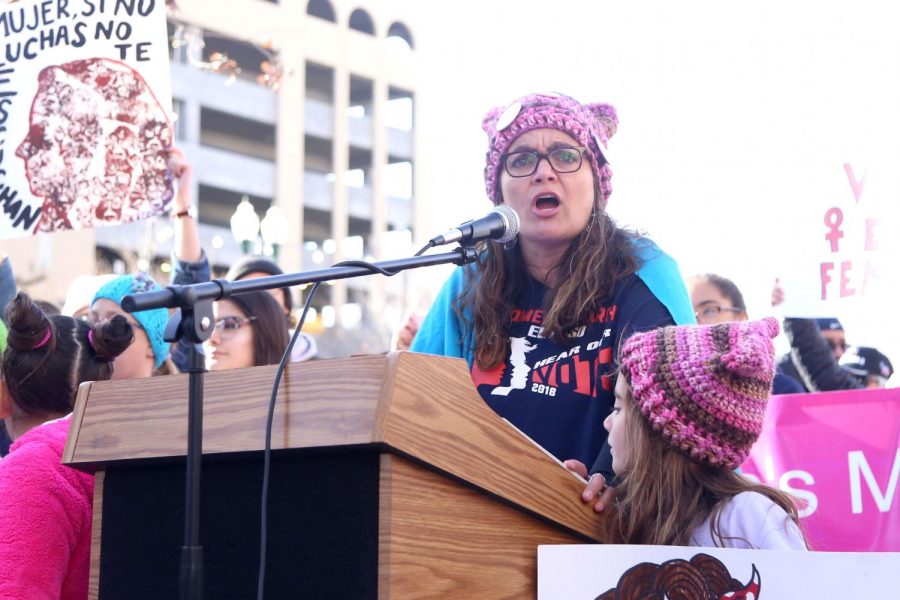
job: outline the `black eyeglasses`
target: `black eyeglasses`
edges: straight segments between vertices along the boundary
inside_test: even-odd
[[[720,305],[707,305],[699,310],[695,311],[695,317],[699,320],[717,318],[723,311],[735,314],[741,313],[744,309],[718,306]]]
[[[217,319],[215,322],[214,329],[219,331],[222,337],[227,337],[235,334],[243,325],[256,320],[255,316],[244,318],[233,316],[228,316]]]
[[[533,151],[519,151],[501,155],[507,172],[512,177],[526,177],[535,173],[540,161],[546,158],[550,166],[557,174],[574,172],[580,170],[583,160],[583,155],[588,149],[584,147],[560,147],[545,153],[540,153]]]

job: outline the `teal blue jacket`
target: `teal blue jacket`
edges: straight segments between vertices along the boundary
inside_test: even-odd
[[[475,269],[475,264],[455,270],[436,298],[413,341],[411,351],[466,359],[471,370],[474,359],[474,331],[461,320],[453,309],[453,302],[462,294],[466,279],[464,269]],[[675,324],[692,324],[696,321],[684,281],[675,260],[648,239],[640,238],[635,244],[641,264],[637,274],[650,290],[670,312]]]

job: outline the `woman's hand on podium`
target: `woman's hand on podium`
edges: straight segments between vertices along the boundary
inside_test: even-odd
[[[582,501],[586,503],[593,503],[593,508],[595,512],[602,512],[606,507],[612,503],[615,493],[615,489],[608,485],[603,475],[596,473],[588,477],[587,468],[584,464],[577,460],[572,459],[564,461],[566,468],[587,480],[587,484],[581,495]]]

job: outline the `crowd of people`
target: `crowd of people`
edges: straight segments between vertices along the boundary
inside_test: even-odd
[[[172,345],[164,337],[171,314],[165,307],[131,313],[121,308],[124,296],[162,289],[159,283],[146,273],[78,277],[72,284],[62,308],[17,290],[12,265],[5,255],[0,263],[0,305],[7,307],[0,323],[0,349],[3,353],[0,392],[0,492],[7,498],[0,506],[0,598],[86,598],[91,544],[93,477],[60,463],[80,382],[140,378],[183,372],[190,368],[191,346],[185,338]],[[287,288],[271,292],[247,292],[214,303],[214,328],[201,349],[208,371],[278,364],[287,348],[294,323],[292,296]],[[178,149],[172,148],[168,166],[177,188],[170,210],[176,225],[171,284],[187,285],[210,280],[211,268],[200,243],[190,192],[192,169]],[[233,281],[283,273],[276,263],[266,258],[251,256],[233,265],[225,277]],[[316,344],[311,335],[300,333],[290,359],[300,362],[316,357]]]
[[[780,330],[775,319],[751,320],[740,291],[730,279],[710,274],[684,280],[674,260],[648,238],[618,226],[606,210],[612,193],[612,170],[607,148],[619,124],[615,108],[603,103],[585,104],[561,94],[531,94],[488,112],[482,124],[488,140],[484,176],[488,199],[515,208],[520,218],[520,233],[513,243],[483,242],[478,262],[453,272],[424,318],[413,314],[395,336],[400,349],[464,358],[468,363],[475,389],[490,407],[587,480],[581,500],[608,514],[603,523],[610,542],[805,550],[807,546],[793,499],[784,493],[746,479],[737,471],[759,436],[769,395],[881,386],[893,372],[889,360],[872,348],[848,348],[838,320],[784,320],[792,351],[776,362],[773,340]],[[84,381],[148,377],[188,370],[189,341],[171,345],[163,338],[170,312],[160,309],[129,313],[121,309],[124,296],[161,287],[145,273],[79,278],[61,310],[16,291],[10,264],[0,262],[0,300],[6,308],[0,332],[3,345],[0,410],[11,445],[0,463],[0,565],[0,597],[86,597],[93,479],[59,463],[78,384]],[[210,371],[278,363],[295,326],[290,289],[240,294],[215,303],[215,330],[201,348]],[[175,226],[172,284],[192,284],[210,280],[210,265],[200,244],[190,191],[193,169],[178,150],[171,149],[169,167],[178,189],[170,207]],[[236,280],[282,273],[275,262],[250,256],[232,267],[226,278]],[[315,339],[302,334],[292,357],[297,362],[316,356]],[[784,295],[776,286],[773,303]]]

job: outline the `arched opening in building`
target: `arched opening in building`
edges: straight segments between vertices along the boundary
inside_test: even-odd
[[[329,0],[309,0],[307,7],[307,14],[319,18],[335,23],[336,21],[336,15],[333,6]]]
[[[351,13],[349,21],[349,28],[358,31],[371,35],[375,35],[375,30],[374,23],[370,15],[363,9],[358,8]]]
[[[110,247],[97,245],[95,251],[95,255],[97,266],[97,274],[114,274],[118,275],[126,273],[129,269],[128,263],[123,255],[117,250]]]
[[[389,26],[387,37],[401,43],[404,43],[409,49],[413,49],[414,47],[412,36],[407,26],[400,22],[394,22]]]

